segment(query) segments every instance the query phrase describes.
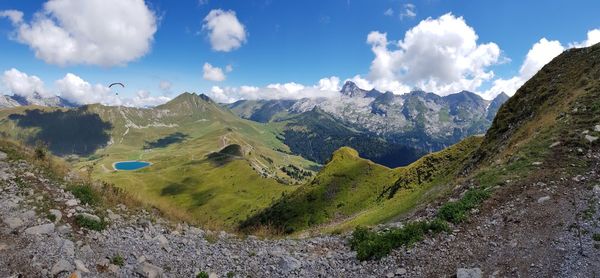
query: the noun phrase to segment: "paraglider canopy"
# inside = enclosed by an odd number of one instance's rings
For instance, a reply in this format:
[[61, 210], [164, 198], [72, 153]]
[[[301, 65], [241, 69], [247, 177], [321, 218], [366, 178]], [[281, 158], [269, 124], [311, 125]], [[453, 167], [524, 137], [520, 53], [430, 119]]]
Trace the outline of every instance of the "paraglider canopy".
[[[125, 85], [123, 83], [117, 82], [115, 83], [113, 83], [108, 86], [110, 88], [116, 85], [120, 85], [121, 87], [125, 88]], [[118, 95], [118, 92], [114, 93], [117, 95]]]
[[118, 83], [113, 83], [108, 86], [110, 88], [115, 85], [119, 85], [123, 87], [124, 89], [125, 85], [124, 84], [117, 82]]

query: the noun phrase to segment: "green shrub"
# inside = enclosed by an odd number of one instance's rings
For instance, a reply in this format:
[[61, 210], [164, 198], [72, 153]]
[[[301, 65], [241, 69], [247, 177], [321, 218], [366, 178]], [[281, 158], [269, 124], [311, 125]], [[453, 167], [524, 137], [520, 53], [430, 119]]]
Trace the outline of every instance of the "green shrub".
[[595, 241], [600, 241], [600, 234], [598, 233], [596, 233], [592, 235], [592, 239]]
[[479, 188], [475, 189], [471, 189], [465, 193], [465, 194], [461, 199], [457, 201], [449, 202], [442, 206], [438, 211], [438, 217], [442, 219], [450, 222], [455, 224], [464, 221], [469, 211], [474, 208], [491, 195], [486, 190]]
[[117, 254], [118, 255], [113, 256], [111, 260], [111, 263], [118, 266], [124, 266], [124, 259], [121, 255]]
[[47, 216], [47, 219], [53, 222], [56, 221], [56, 216], [53, 214], [48, 213], [46, 216]]
[[106, 224], [104, 222], [100, 221], [100, 222], [87, 218], [82, 215], [77, 215], [75, 220], [77, 224], [81, 227], [97, 231], [101, 231], [105, 228]]
[[199, 272], [196, 276], [196, 278], [208, 278], [209, 276], [210, 275], [206, 272], [203, 271]]
[[350, 241], [351, 249], [357, 252], [357, 258], [360, 260], [379, 259], [389, 254], [392, 250], [401, 246], [409, 246], [419, 241], [423, 240], [424, 236], [428, 234], [435, 234], [450, 231], [447, 223], [440, 219], [436, 219], [432, 221], [421, 221], [411, 222], [400, 228], [395, 228], [382, 232], [374, 232], [362, 227], [357, 227], [354, 232]]
[[69, 189], [73, 194], [76, 197], [83, 203], [85, 204], [86, 203], [90, 205], [94, 205], [98, 203], [100, 199], [100, 198], [97, 193], [90, 185], [77, 185], [69, 188]]
[[235, 273], [233, 272], [229, 272], [226, 274], [227, 278], [233, 278], [235, 275]]

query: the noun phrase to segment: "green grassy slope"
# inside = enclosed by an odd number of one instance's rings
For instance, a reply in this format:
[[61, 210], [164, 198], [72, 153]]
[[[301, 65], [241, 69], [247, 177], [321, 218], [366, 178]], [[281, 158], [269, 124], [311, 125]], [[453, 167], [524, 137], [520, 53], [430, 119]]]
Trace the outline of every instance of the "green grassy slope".
[[[269, 126], [241, 119], [203, 95], [185, 93], [168, 103], [151, 109], [90, 105], [76, 110], [59, 110], [51, 108], [39, 108], [41, 112], [29, 113], [25, 109], [37, 109], [33, 107], [1, 110], [0, 131], [11, 137], [29, 141], [38, 134], [47, 133], [48, 122], [52, 122], [52, 126], [60, 119], [67, 117], [76, 121], [82, 114], [96, 115], [103, 121], [110, 124], [110, 128], [99, 132], [106, 132], [108, 142], [91, 153], [72, 160], [76, 168], [89, 173], [95, 178], [106, 181], [124, 189], [141, 202], [157, 207], [165, 213], [175, 218], [210, 226], [216, 229], [229, 229], [235, 227], [239, 221], [274, 201], [286, 192], [292, 192], [302, 180], [295, 179], [282, 171], [282, 167], [293, 165], [301, 169], [313, 168], [317, 165], [302, 158], [276, 150], [289, 150], [276, 136], [275, 131]], [[113, 163], [125, 160], [142, 160], [152, 162], [152, 166], [136, 171], [114, 171]], [[52, 111], [75, 113], [72, 117], [60, 114], [56, 117], [45, 116]], [[58, 142], [69, 139], [59, 134], [52, 134], [51, 141]], [[39, 125], [34, 127], [19, 127], [22, 119]], [[15, 114], [24, 114], [17, 120], [6, 119]], [[238, 149], [236, 153], [227, 153], [232, 148]]]
[[[429, 154], [408, 166], [391, 169], [361, 158], [355, 150], [345, 147], [336, 151], [332, 158], [311, 182], [289, 195], [276, 202], [270, 207], [242, 223], [241, 228], [248, 231], [264, 226], [286, 233], [292, 233], [320, 225], [334, 223], [324, 228], [327, 230], [352, 228], [357, 225], [374, 224], [386, 221], [405, 213], [433, 195], [432, 189], [437, 185], [445, 185], [448, 178], [456, 175], [462, 164], [478, 146], [481, 141], [481, 137], [471, 137], [441, 152]], [[443, 192], [444, 186], [435, 189]]]

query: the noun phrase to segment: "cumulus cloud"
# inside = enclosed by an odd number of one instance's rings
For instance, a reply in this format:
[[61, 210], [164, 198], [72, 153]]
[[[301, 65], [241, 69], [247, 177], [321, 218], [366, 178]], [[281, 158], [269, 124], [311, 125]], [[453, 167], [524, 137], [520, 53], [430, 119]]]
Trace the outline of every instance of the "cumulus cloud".
[[9, 19], [13, 25], [17, 25], [22, 23], [23, 21], [23, 15], [24, 15], [21, 11], [15, 10], [3, 10], [5, 11], [0, 11], [0, 17], [5, 17]]
[[540, 69], [554, 58], [563, 52], [565, 49], [559, 41], [555, 40], [551, 41], [545, 38], [542, 38], [532, 46], [533, 47], [529, 50], [521, 67], [518, 75], [508, 79], [500, 79], [494, 80], [492, 87], [488, 90], [482, 93], [482, 97], [490, 99], [503, 92], [509, 95], [513, 95], [519, 87], [520, 87], [529, 79], [537, 73]]
[[38, 77], [34, 75], [31, 76], [16, 69], [14, 68], [5, 71], [2, 77], [2, 81], [5, 87], [13, 94], [25, 97], [31, 96], [35, 93], [38, 93], [43, 96], [48, 96], [49, 94], [44, 86], [44, 82]]
[[572, 43], [568, 46], [573, 47], [578, 47], [576, 48], [584, 47], [588, 47], [598, 43], [600, 43], [600, 29], [592, 29], [594, 30], [589, 30], [587, 34], [587, 38], [585, 41], [574, 43]]
[[148, 107], [155, 106], [167, 102], [172, 99], [164, 95], [154, 96], [149, 92], [144, 90], [140, 90], [131, 98], [120, 95], [116, 95], [110, 88], [101, 84], [97, 84], [93, 85], [75, 74], [68, 73], [61, 79], [55, 82], [61, 97], [78, 104], [87, 104], [100, 103], [104, 105], [113, 105], [135, 107]]
[[43, 5], [43, 9], [35, 14], [30, 22], [24, 22], [20, 11], [2, 11], [2, 16], [9, 17], [15, 27], [15, 38], [18, 42], [28, 45], [35, 53], [36, 57], [48, 63], [59, 65], [84, 64], [108, 66], [122, 65], [137, 59], [149, 52], [154, 35], [157, 29], [157, 18], [143, 0], [88, 0], [84, 1], [76, 0], [49, 0]]
[[494, 43], [477, 44], [478, 36], [473, 28], [468, 25], [462, 17], [457, 17], [449, 13], [436, 19], [428, 18], [406, 32], [404, 38], [399, 41], [389, 41], [386, 33], [375, 31], [368, 34], [366, 43], [370, 44], [375, 57], [371, 64], [369, 76], [370, 81], [377, 89], [392, 91], [396, 93], [404, 93], [414, 87], [418, 87], [428, 91], [433, 91], [443, 95], [454, 93], [461, 90], [475, 90], [485, 81], [490, 80], [494, 75], [493, 71], [489, 70], [490, 66], [500, 63], [500, 48]]
[[416, 7], [414, 4], [408, 3], [403, 6], [403, 10], [401, 14], [400, 12], [400, 18], [401, 20], [405, 18], [412, 18], [416, 17]]
[[210, 63], [205, 63], [203, 66], [203, 78], [206, 80], [218, 82], [225, 81], [226, 77], [222, 69], [221, 68], [212, 66]]
[[234, 11], [224, 11], [220, 9], [210, 10], [208, 15], [204, 19], [203, 29], [207, 30], [209, 39], [213, 50], [217, 51], [228, 52], [236, 49], [246, 42], [247, 33], [245, 27], [238, 19]]
[[524, 62], [520, 69], [520, 75], [526, 79], [530, 78], [538, 72], [543, 66], [549, 62], [555, 57], [562, 53], [565, 49], [560, 42], [556, 40], [550, 41], [543, 37], [540, 41], [534, 44], [527, 54]]
[[297, 99], [306, 98], [329, 97], [339, 96], [340, 85], [340, 81], [339, 77], [333, 76], [320, 79], [315, 85], [307, 86], [295, 82], [281, 83], [275, 83], [262, 87], [249, 86], [231, 87], [225, 87], [213, 86], [209, 94], [215, 101], [223, 103], [230, 103], [242, 99]]
[[62, 97], [72, 102], [80, 104], [90, 104], [94, 103], [113, 104], [121, 104], [116, 95], [106, 86], [99, 84], [93, 85], [72, 73], [68, 73], [61, 79], [56, 81], [56, 86], [61, 94]]
[[145, 107], [156, 106], [172, 99], [164, 95], [154, 96], [149, 92], [144, 90], [139, 91], [132, 97], [127, 97], [115, 94], [110, 88], [101, 84], [92, 85], [91, 83], [72, 73], [68, 73], [61, 79], [55, 81], [56, 93], [46, 88], [43, 81], [38, 77], [34, 75], [29, 75], [14, 68], [4, 71], [2, 78], [2, 83], [13, 94], [25, 97], [31, 96], [35, 93], [39, 93], [43, 97], [51, 97], [57, 95], [71, 102], [82, 105], [87, 104], [100, 103], [106, 105], [117, 105], [137, 107]]
[[151, 107], [159, 105], [167, 102], [171, 100], [171, 98], [164, 96], [152, 96], [150, 92], [143, 90], [139, 90], [133, 98], [129, 99], [125, 99], [123, 102], [125, 106], [140, 107]]

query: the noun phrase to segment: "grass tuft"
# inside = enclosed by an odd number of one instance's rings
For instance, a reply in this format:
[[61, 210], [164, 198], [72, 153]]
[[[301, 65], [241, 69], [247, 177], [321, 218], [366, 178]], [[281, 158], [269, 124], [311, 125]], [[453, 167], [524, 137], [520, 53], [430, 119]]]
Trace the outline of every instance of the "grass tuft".
[[90, 205], [95, 205], [99, 203], [100, 197], [96, 191], [88, 184], [80, 184], [82, 185], [77, 185], [71, 186], [67, 189], [72, 192], [75, 197], [79, 199], [82, 203]]
[[119, 254], [117, 254], [111, 258], [111, 263], [113, 264], [121, 267], [124, 266], [125, 262], [123, 257]]
[[81, 227], [96, 231], [101, 231], [106, 227], [106, 223], [102, 221], [99, 222], [85, 217], [82, 215], [77, 215], [75, 220], [77, 224]]
[[394, 249], [403, 246], [409, 246], [424, 239], [424, 235], [432, 235], [450, 231], [447, 223], [440, 219], [436, 219], [431, 221], [419, 221], [411, 222], [400, 228], [395, 228], [382, 232], [375, 232], [363, 227], [357, 227], [353, 233], [350, 241], [351, 249], [357, 252], [357, 259], [362, 260], [379, 259], [389, 254]]
[[490, 196], [490, 192], [489, 192], [484, 189], [478, 188], [468, 190], [465, 194], [460, 200], [446, 203], [438, 210], [438, 216], [439, 218], [455, 224], [459, 223], [465, 220], [470, 210], [474, 208]]

